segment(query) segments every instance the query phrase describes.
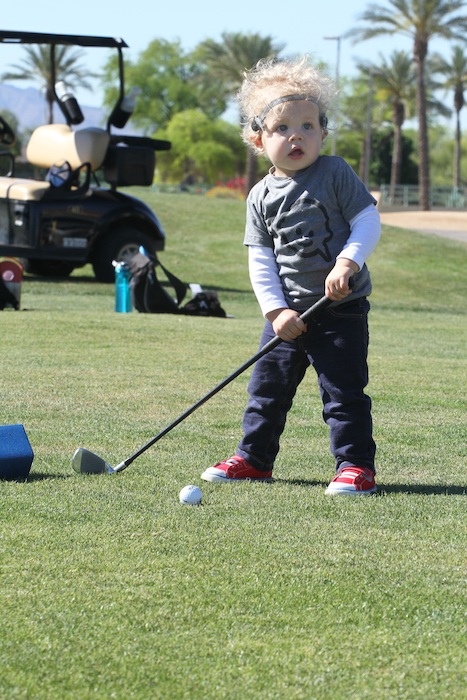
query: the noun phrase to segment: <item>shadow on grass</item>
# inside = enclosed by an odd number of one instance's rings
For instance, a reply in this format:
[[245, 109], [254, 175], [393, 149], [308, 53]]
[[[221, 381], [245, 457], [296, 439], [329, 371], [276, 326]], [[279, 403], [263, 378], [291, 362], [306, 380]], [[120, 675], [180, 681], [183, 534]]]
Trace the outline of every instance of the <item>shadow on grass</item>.
[[[442, 485], [418, 484], [408, 485], [410, 484], [384, 484], [378, 483], [378, 489], [376, 493], [371, 495], [378, 497], [382, 497], [389, 494], [398, 493], [432, 495], [467, 495], [467, 486], [450, 484]], [[327, 487], [329, 482], [325, 481], [298, 479], [288, 479], [274, 478], [272, 483], [282, 483], [296, 486], [311, 487]]]
[[[58, 284], [62, 283], [71, 284], [97, 284], [109, 288], [115, 283], [111, 282], [98, 282], [93, 276], [85, 275], [59, 276], [43, 276], [27, 273], [22, 280], [33, 283], [50, 284]], [[202, 284], [203, 291], [211, 291], [221, 293], [253, 294], [252, 289], [242, 289], [231, 287], [224, 287], [217, 285]], [[170, 289], [171, 287], [170, 283], [163, 279], [159, 281], [162, 287]]]
[[25, 481], [29, 482], [49, 480], [63, 480], [68, 479], [74, 475], [72, 474], [52, 474], [48, 473], [34, 472], [36, 473], [31, 473]]
[[289, 484], [294, 486], [315, 487], [319, 486], [324, 487], [328, 487], [329, 481], [308, 480], [304, 479], [286, 479], [278, 478], [274, 477], [271, 483]]
[[87, 275], [77, 276], [79, 275], [71, 276], [43, 276], [31, 274], [28, 274], [23, 277], [23, 282], [47, 284], [56, 284], [65, 283], [69, 284], [78, 283], [99, 284], [95, 278]]
[[383, 495], [391, 493], [404, 493], [411, 494], [434, 495], [467, 495], [467, 486], [448, 484], [443, 485], [421, 484], [415, 484], [411, 485], [407, 484], [382, 484], [378, 483], [378, 494]]
[[[467, 486], [450, 484], [442, 485], [418, 484], [409, 485], [407, 484], [386, 484], [378, 483], [378, 489], [376, 493], [372, 494], [373, 497], [383, 497], [390, 494], [399, 494], [444, 495], [452, 496], [455, 495], [467, 495]], [[326, 488], [330, 481], [299, 479], [295, 479], [273, 478], [268, 484], [289, 484], [289, 485], [309, 488], [314, 487]], [[67, 474], [55, 474], [36, 472], [29, 474], [27, 478], [23, 479], [8, 479], [8, 481], [16, 481], [20, 483], [50, 480], [65, 480], [77, 475], [73, 473]]]

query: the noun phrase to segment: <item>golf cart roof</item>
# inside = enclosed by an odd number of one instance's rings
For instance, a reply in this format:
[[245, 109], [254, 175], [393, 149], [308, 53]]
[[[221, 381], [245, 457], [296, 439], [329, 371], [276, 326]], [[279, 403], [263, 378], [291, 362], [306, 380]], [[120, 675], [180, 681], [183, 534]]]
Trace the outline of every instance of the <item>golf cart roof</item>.
[[0, 43], [29, 44], [60, 45], [76, 45], [86, 47], [129, 48], [124, 40], [120, 38], [60, 34], [13, 31], [0, 30]]

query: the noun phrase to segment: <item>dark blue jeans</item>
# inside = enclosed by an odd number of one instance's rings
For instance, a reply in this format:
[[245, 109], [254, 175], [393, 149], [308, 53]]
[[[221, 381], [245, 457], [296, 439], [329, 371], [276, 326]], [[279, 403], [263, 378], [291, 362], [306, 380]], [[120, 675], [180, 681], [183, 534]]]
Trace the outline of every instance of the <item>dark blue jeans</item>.
[[[359, 298], [326, 310], [315, 320], [308, 323], [307, 332], [292, 342], [283, 342], [256, 363], [248, 387], [249, 399], [243, 418], [243, 437], [236, 452], [258, 469], [272, 470], [279, 448], [279, 443], [296, 391], [310, 363], [316, 372], [323, 405], [323, 418], [330, 429], [331, 451], [336, 461], [336, 468], [353, 465], [374, 469], [375, 445], [372, 434], [371, 399], [364, 392], [368, 379], [368, 313], [370, 306], [367, 298]], [[261, 339], [260, 348], [274, 336], [272, 325], [267, 321]]]

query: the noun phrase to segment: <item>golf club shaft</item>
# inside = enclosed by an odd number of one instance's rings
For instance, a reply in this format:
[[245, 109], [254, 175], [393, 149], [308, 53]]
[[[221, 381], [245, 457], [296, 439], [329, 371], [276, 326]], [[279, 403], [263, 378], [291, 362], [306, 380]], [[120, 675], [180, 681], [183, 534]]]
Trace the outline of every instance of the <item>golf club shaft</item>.
[[[129, 466], [133, 461], [167, 434], [216, 394], [265, 355], [280, 344], [282, 340], [278, 335], [267, 343], [253, 356], [189, 408], [159, 433], [137, 451], [114, 468], [114, 472], [118, 472], [123, 470]], [[299, 317], [306, 323], [334, 302], [329, 297], [324, 296]]]

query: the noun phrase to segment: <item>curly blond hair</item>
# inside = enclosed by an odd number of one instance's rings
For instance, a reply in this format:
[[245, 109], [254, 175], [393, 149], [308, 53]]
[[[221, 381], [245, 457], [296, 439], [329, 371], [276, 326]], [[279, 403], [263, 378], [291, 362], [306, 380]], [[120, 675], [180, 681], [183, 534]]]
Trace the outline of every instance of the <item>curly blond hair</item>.
[[[337, 94], [334, 82], [325, 72], [311, 65], [307, 55], [300, 59], [262, 59], [250, 70], [244, 71], [244, 80], [237, 94], [237, 100], [240, 108], [242, 123], [242, 139], [257, 153], [261, 152], [253, 142], [257, 135], [257, 131], [254, 127], [254, 121], [272, 101], [282, 96], [298, 94], [306, 95], [318, 104], [320, 115], [325, 116]], [[277, 106], [273, 109], [280, 110], [282, 106]]]

